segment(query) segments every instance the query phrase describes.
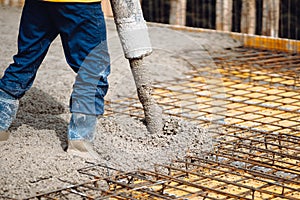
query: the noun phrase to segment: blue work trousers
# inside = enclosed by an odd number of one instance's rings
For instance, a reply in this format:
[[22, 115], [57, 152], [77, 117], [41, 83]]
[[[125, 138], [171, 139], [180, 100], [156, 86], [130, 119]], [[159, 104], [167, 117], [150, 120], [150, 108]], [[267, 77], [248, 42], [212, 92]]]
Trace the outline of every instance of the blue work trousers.
[[34, 0], [26, 0], [22, 13], [19, 30], [18, 43], [18, 52], [13, 58], [14, 62], [8, 67], [0, 81], [0, 88], [19, 100], [25, 93], [31, 87], [36, 76], [37, 71], [43, 60], [53, 40], [59, 35], [61, 38], [63, 48], [67, 63], [77, 74], [70, 100], [70, 111], [73, 113], [78, 113], [94, 115], [102, 115], [104, 111], [104, 97], [107, 93], [108, 87], [107, 77], [110, 72], [110, 60], [107, 46], [106, 27], [104, 18], [100, 3], [60, 3], [46, 2]]

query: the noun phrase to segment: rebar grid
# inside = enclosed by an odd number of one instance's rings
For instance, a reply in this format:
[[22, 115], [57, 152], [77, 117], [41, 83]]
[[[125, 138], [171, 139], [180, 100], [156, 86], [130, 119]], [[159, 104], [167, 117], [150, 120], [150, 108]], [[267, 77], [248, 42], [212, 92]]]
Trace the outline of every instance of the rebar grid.
[[[113, 170], [105, 166], [95, 165], [78, 171], [92, 177], [91, 181], [38, 196], [47, 199], [68, 199], [70, 195], [88, 199], [300, 199], [300, 123], [300, 99], [298, 77], [297, 73], [300, 68], [300, 56], [284, 53], [238, 48], [214, 53], [213, 59], [220, 70], [222, 81], [207, 81], [207, 79], [221, 78], [214, 72], [209, 72], [210, 66], [195, 68], [183, 78], [172, 81], [155, 83], [154, 92], [155, 98], [163, 108], [164, 114], [174, 116], [208, 126], [213, 123], [220, 124], [221, 128], [211, 130], [216, 141], [215, 150], [207, 155], [202, 157], [188, 156], [181, 160], [176, 160], [167, 165], [157, 165], [154, 170], [140, 170], [128, 173], [120, 172], [113, 175], [107, 172], [107, 177], [103, 177], [103, 170]], [[107, 115], [117, 114], [128, 115], [139, 118], [143, 117], [142, 108], [136, 97], [125, 97], [117, 101], [107, 103]], [[222, 103], [214, 104], [214, 100]], [[226, 93], [226, 98], [221, 94]], [[209, 82], [214, 84], [208, 86]]]
[[233, 49], [229, 49], [225, 51], [212, 53], [212, 58], [219, 67], [223, 76], [228, 77], [231, 79], [239, 79], [253, 81], [272, 86], [283, 86], [288, 88], [292, 87], [292, 89], [299, 86], [300, 56], [297, 54], [292, 54], [265, 50], [265, 51], [254, 49], [238, 48]]

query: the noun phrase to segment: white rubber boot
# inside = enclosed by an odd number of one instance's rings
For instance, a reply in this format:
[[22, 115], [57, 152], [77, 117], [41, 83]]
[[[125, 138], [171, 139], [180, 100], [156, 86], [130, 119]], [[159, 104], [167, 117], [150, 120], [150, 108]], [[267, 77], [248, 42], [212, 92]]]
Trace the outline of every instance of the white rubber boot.
[[0, 141], [4, 141], [9, 139], [10, 134], [8, 131], [8, 129], [13, 121], [16, 117], [17, 112], [19, 105], [19, 101], [13, 97], [2, 90], [0, 88]]
[[68, 147], [67, 152], [82, 157], [86, 159], [98, 160], [99, 159], [99, 155], [93, 150], [93, 148], [92, 144], [95, 137], [97, 121], [97, 117], [94, 115], [89, 115], [77, 113], [72, 113], [71, 119], [70, 122], [68, 129]]

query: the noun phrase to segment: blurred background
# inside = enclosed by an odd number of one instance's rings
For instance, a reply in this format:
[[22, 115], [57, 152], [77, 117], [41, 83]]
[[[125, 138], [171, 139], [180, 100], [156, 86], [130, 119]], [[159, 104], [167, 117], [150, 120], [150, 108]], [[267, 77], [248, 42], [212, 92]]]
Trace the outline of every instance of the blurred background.
[[[300, 0], [140, 0], [146, 21], [185, 26], [203, 28], [242, 33], [261, 35], [300, 40], [300, 16], [299, 14]], [[0, 4], [5, 5], [18, 6], [22, 6], [24, 0], [0, 0]], [[103, 0], [103, 9], [107, 16], [112, 16], [112, 13], [110, 9], [109, 0]]]

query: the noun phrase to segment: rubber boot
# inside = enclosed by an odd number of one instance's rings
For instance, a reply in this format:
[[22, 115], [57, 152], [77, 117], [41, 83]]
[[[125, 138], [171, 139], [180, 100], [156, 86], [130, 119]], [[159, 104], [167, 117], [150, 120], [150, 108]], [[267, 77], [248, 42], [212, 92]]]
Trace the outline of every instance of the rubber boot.
[[3, 141], [8, 140], [8, 139], [10, 135], [8, 131], [8, 129], [13, 121], [16, 117], [17, 112], [19, 105], [19, 101], [15, 98], [0, 89], [0, 141]]
[[70, 153], [77, 155], [84, 158], [90, 159], [98, 159], [98, 154], [93, 150], [92, 143], [95, 137], [97, 121], [97, 117], [94, 115], [89, 115], [77, 113], [72, 113], [71, 119], [70, 122], [68, 129], [68, 147], [67, 152]]

